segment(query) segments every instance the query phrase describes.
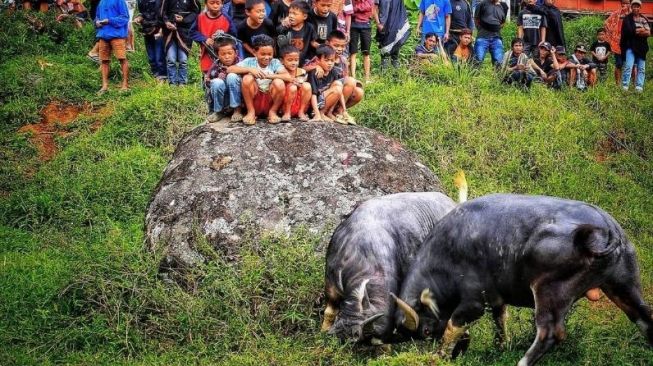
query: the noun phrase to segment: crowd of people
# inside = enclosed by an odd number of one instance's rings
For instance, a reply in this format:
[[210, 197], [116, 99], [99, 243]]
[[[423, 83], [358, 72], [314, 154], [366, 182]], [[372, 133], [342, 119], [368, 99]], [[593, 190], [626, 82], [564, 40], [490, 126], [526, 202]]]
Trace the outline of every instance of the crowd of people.
[[[362, 101], [363, 87], [371, 78], [370, 53], [373, 29], [381, 58], [381, 69], [399, 66], [399, 52], [411, 33], [407, 14], [402, 0], [226, 0], [205, 0], [204, 5], [197, 0], [137, 0], [138, 14], [135, 18], [127, 0], [92, 0], [91, 18], [97, 30], [97, 45], [88, 55], [101, 63], [102, 93], [108, 90], [109, 65], [112, 54], [120, 61], [123, 77], [121, 89], [128, 89], [128, 65], [126, 51], [134, 48], [130, 36], [131, 23], [138, 24], [143, 37], [152, 75], [175, 86], [188, 84], [188, 57], [194, 42], [200, 44], [200, 62], [211, 122], [229, 116], [231, 121], [254, 125], [257, 117], [265, 117], [270, 124], [294, 118], [328, 120], [345, 124], [356, 123], [346, 110]], [[421, 62], [438, 62], [476, 67], [483, 62], [487, 53], [503, 81], [528, 88], [535, 80], [556, 89], [568, 86], [585, 89], [606, 78], [610, 57], [614, 59], [615, 81], [627, 91], [633, 78], [637, 92], [643, 91], [648, 37], [651, 33], [648, 21], [641, 13], [641, 0], [622, 0], [620, 9], [610, 15], [591, 46], [578, 44], [567, 51], [561, 12], [555, 5], [555, 0], [524, 0], [516, 18], [517, 32], [508, 49], [504, 50], [502, 30], [507, 21], [508, 5], [500, 0], [481, 0], [474, 8], [465, 0], [420, 0], [416, 34], [420, 39], [414, 57]], [[58, 4], [68, 4], [69, 13], [83, 14], [80, 0], [56, 0]], [[357, 79], [357, 55], [362, 54], [362, 80]]]

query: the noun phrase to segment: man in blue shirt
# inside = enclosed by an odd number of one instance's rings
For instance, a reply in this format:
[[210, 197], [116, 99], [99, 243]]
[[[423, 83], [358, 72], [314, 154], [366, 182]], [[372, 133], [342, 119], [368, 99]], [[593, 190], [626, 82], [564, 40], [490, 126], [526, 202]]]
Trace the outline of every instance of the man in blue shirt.
[[450, 0], [422, 0], [420, 3], [420, 12], [418, 18], [417, 31], [422, 34], [433, 33], [437, 35], [445, 43], [449, 38], [449, 32], [451, 21], [451, 16], [452, 10]]
[[95, 26], [97, 30], [96, 36], [99, 40], [99, 57], [101, 61], [102, 87], [98, 93], [102, 94], [108, 90], [108, 79], [111, 56], [112, 52], [119, 61], [121, 66], [123, 80], [121, 90], [128, 90], [128, 64], [126, 56], [126, 39], [128, 35], [128, 31], [129, 15], [127, 5], [125, 0], [101, 0], [97, 9], [95, 21]]

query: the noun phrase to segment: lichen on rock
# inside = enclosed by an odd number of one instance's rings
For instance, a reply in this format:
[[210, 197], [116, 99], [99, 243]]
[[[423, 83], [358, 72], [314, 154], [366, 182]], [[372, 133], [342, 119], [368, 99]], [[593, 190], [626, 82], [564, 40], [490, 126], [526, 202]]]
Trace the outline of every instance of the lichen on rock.
[[244, 234], [254, 229], [258, 232], [289, 233], [294, 227], [303, 226], [311, 232], [323, 235], [325, 244], [329, 237], [325, 229], [334, 226], [359, 203], [370, 198], [392, 193], [411, 191], [441, 191], [441, 185], [436, 176], [418, 160], [417, 156], [396, 141], [368, 128], [327, 123], [261, 124], [251, 127], [225, 123], [204, 124], [187, 133], [181, 140], [152, 197], [145, 220], [148, 249], [161, 250], [166, 254], [163, 266], [194, 266], [206, 260], [196, 246], [201, 238], [227, 258], [233, 255]]

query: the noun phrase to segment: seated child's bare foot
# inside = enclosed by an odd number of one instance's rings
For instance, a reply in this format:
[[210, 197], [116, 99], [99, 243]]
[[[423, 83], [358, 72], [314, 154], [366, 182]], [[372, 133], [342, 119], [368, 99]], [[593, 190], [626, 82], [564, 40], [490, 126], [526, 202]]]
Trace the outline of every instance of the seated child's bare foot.
[[284, 113], [281, 118], [280, 121], [283, 122], [289, 122], [291, 119], [291, 115], [289, 114]]
[[256, 116], [253, 114], [248, 113], [248, 114], [244, 116], [242, 120], [245, 125], [255, 125], [256, 123]]
[[102, 87], [97, 93], [97, 95], [102, 95], [106, 93], [107, 91], [108, 93], [108, 88], [104, 87]]
[[336, 117], [332, 114], [324, 115], [323, 113], [323, 120], [326, 121], [331, 122], [335, 121]]
[[277, 114], [275, 113], [270, 113], [268, 116], [268, 123], [272, 124], [276, 124], [280, 122], [281, 120]]
[[348, 124], [348, 123], [346, 119], [342, 114], [339, 114], [334, 117], [333, 118], [334, 121], [341, 124]]
[[299, 120], [304, 122], [309, 121], [309, 117], [304, 113], [300, 113], [298, 116], [298, 118]]
[[243, 121], [243, 116], [240, 110], [239, 109], [235, 109], [231, 117], [231, 122], [233, 122], [235, 123]]

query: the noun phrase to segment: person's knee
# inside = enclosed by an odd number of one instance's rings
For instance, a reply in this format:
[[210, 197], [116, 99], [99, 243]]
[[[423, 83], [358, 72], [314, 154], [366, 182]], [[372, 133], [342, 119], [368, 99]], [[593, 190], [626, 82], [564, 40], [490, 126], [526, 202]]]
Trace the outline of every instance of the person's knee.
[[210, 80], [210, 89], [213, 91], [221, 90], [225, 88], [225, 82], [222, 80], [218, 78], [217, 78]]
[[297, 92], [298, 88], [295, 84], [290, 84], [288, 87], [289, 92], [294, 94], [295, 93]]
[[256, 83], [256, 81], [254, 77], [250, 74], [246, 74], [248, 75], [243, 76], [242, 81], [243, 86], [251, 86], [251, 85]]
[[285, 90], [285, 82], [280, 79], [274, 79], [271, 84], [271, 89], [274, 91], [279, 92]]
[[306, 82], [302, 83], [302, 92], [305, 93], [309, 93], [309, 95], [312, 91], [312, 89], [310, 83]]
[[239, 75], [234, 73], [228, 73], [226, 77], [226, 83], [229, 85], [239, 85], [241, 81], [241, 79]]

